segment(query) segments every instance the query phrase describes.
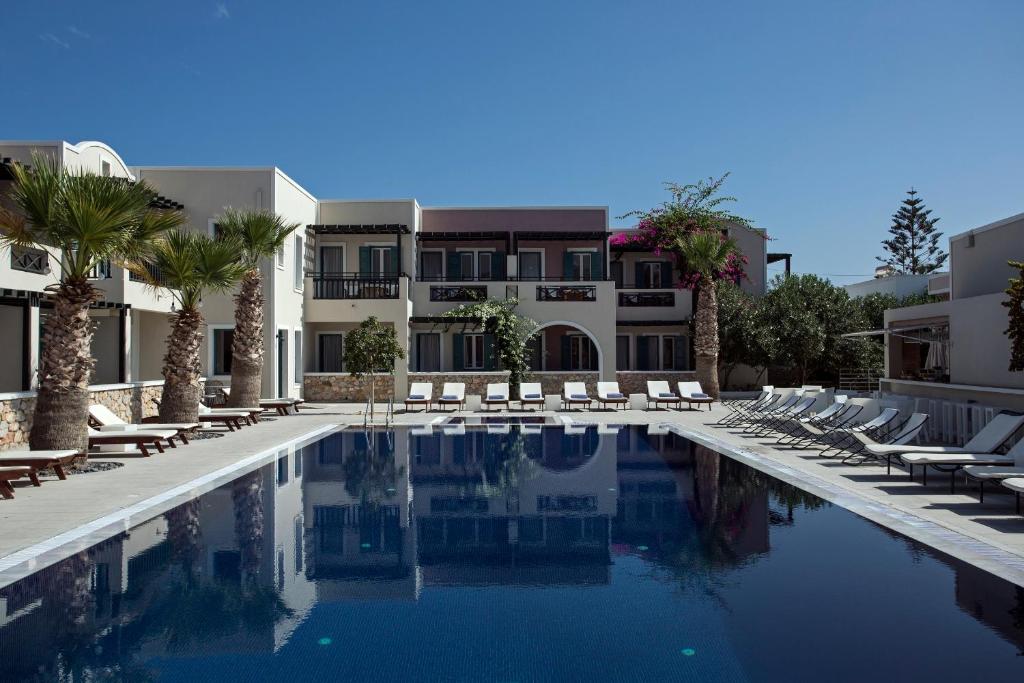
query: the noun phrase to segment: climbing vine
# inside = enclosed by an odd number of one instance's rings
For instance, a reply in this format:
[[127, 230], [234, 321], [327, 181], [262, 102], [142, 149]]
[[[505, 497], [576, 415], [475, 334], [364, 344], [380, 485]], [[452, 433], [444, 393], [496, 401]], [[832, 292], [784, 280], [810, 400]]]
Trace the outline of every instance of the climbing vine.
[[1001, 304], [1008, 308], [1009, 325], [1005, 333], [1009, 337], [1011, 344], [1010, 371], [1024, 371], [1024, 262], [1008, 261], [1009, 265], [1019, 270], [1018, 277], [1009, 279], [1010, 285], [1005, 291], [1010, 298]]
[[536, 333], [537, 325], [534, 321], [517, 313], [518, 299], [512, 298], [504, 300], [489, 298], [482, 301], [464, 304], [443, 313], [441, 317], [450, 319], [470, 318], [480, 320], [485, 333], [493, 334], [495, 342], [495, 353], [502, 368], [509, 371], [509, 382], [513, 397], [518, 390], [518, 385], [525, 377], [529, 369], [529, 364], [526, 355], [526, 346]]

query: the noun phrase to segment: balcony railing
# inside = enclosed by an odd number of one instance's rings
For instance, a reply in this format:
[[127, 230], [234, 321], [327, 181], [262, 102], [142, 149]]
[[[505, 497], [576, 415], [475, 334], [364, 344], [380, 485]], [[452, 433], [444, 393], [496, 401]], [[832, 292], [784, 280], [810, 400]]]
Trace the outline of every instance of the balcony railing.
[[671, 307], [675, 305], [675, 296], [674, 292], [629, 293], [621, 292], [618, 295], [618, 305], [622, 307]]
[[[151, 264], [146, 264], [144, 268], [149, 272], [151, 280], [155, 282], [157, 285], [167, 287], [166, 282], [159, 268]], [[136, 282], [147, 282], [150, 281], [133, 271], [129, 271], [129, 280]]]
[[587, 302], [596, 301], [596, 286], [537, 286], [537, 301]]
[[487, 286], [430, 286], [430, 301], [435, 302], [465, 302], [482, 301], [487, 298]]
[[399, 295], [399, 275], [368, 275], [349, 273], [315, 273], [311, 274], [313, 284], [313, 299], [397, 299]]
[[435, 276], [427, 275], [417, 275], [417, 282], [594, 282], [613, 281], [612, 277], [592, 278], [585, 278], [565, 276], [512, 276], [506, 275], [482, 277], [472, 276], [465, 276], [451, 277], [440, 275]]
[[11, 252], [11, 269], [20, 271], [39, 274], [48, 274], [51, 270], [49, 264], [49, 253], [43, 250], [33, 248], [17, 247], [12, 247]]

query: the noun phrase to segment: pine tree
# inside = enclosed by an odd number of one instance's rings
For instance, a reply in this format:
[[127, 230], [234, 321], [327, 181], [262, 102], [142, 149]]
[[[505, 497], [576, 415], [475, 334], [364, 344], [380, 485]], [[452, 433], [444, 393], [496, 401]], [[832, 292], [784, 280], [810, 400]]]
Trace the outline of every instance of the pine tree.
[[1009, 325], [1005, 333], [1011, 340], [1011, 357], [1009, 371], [1024, 371], [1024, 262], [1008, 261], [1010, 266], [1019, 270], [1018, 277], [1010, 279], [1010, 285], [1005, 291], [1008, 296], [1007, 300], [1002, 302], [1003, 306], [1009, 309], [1008, 313]]
[[936, 231], [935, 225], [940, 219], [930, 217], [931, 210], [927, 209], [913, 188], [907, 192], [908, 196], [894, 215], [889, 232], [892, 238], [882, 241], [883, 248], [887, 255], [877, 259], [890, 266], [896, 274], [924, 274], [939, 270], [949, 257], [939, 244], [942, 233]]

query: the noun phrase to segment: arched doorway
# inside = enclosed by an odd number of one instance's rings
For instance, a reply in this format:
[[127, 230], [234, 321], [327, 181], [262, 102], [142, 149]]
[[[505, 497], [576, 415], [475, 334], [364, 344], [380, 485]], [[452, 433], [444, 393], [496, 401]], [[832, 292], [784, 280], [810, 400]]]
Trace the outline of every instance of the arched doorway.
[[595, 336], [583, 326], [569, 321], [551, 321], [539, 325], [530, 347], [530, 361], [531, 371], [565, 371], [600, 372], [603, 365], [603, 351]]

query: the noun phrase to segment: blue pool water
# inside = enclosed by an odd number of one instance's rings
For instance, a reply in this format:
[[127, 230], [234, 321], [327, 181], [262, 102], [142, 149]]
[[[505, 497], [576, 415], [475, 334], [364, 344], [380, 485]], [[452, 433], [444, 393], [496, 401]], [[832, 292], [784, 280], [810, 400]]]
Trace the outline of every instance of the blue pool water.
[[0, 590], [0, 681], [255, 681], [268, 680], [623, 681], [704, 680], [713, 681], [1020, 680], [1024, 667], [1024, 589], [934, 551], [678, 436], [649, 434], [644, 426], [566, 434], [562, 427], [454, 427], [434, 431], [338, 432], [70, 558]]

